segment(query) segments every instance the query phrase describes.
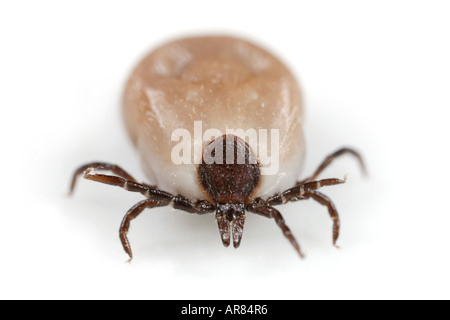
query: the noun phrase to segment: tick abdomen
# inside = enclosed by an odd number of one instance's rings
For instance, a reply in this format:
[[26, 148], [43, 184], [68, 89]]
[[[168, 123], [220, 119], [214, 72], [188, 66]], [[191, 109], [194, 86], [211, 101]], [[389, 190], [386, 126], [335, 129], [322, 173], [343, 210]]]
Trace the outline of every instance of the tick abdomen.
[[[203, 133], [209, 129], [217, 129], [224, 134], [229, 129], [242, 129], [236, 135], [245, 140], [247, 130], [278, 130], [279, 167], [275, 174], [261, 176], [259, 187], [252, 197], [265, 197], [294, 186], [300, 173], [304, 150], [303, 135], [301, 125], [302, 102], [298, 85], [294, 77], [284, 64], [265, 50], [244, 40], [228, 37], [194, 37], [171, 42], [155, 50], [149, 55], [135, 68], [127, 84], [124, 96], [124, 115], [127, 128], [133, 142], [138, 149], [145, 172], [153, 184], [174, 194], [179, 194], [191, 199], [202, 199], [207, 196], [197, 178], [198, 163], [175, 164], [171, 157], [173, 149], [178, 142], [170, 140], [175, 129], [187, 129], [191, 134], [191, 145], [195, 146], [194, 121], [201, 122]], [[261, 140], [247, 142], [259, 160], [261, 150], [267, 151]], [[192, 160], [202, 158], [203, 150], [211, 141], [200, 141], [201, 148], [192, 149]]]

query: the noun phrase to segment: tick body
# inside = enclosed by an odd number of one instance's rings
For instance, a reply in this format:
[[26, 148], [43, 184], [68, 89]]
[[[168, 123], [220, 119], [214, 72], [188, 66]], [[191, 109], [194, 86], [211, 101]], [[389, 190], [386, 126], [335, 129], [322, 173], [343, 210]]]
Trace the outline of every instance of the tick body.
[[[312, 199], [326, 206], [333, 221], [333, 244], [339, 236], [339, 220], [337, 211], [330, 199], [317, 190], [322, 187], [340, 184], [345, 180], [334, 178], [316, 180], [320, 173], [337, 157], [347, 153], [355, 156], [364, 168], [360, 155], [352, 149], [343, 148], [328, 156], [311, 176], [299, 181], [305, 149], [302, 127], [302, 98], [297, 82], [287, 67], [265, 50], [244, 40], [228, 37], [194, 37], [171, 42], [155, 50], [142, 60], [133, 71], [126, 85], [123, 101], [123, 115], [128, 132], [140, 156], [144, 170], [152, 184], [139, 183], [129, 174], [118, 166], [107, 163], [90, 163], [79, 168], [73, 176], [71, 191], [79, 175], [87, 179], [121, 187], [129, 191], [142, 193], [144, 199], [129, 210], [125, 216], [120, 229], [120, 239], [127, 254], [132, 258], [132, 252], [127, 237], [130, 222], [145, 209], [168, 205], [195, 214], [214, 213], [223, 245], [238, 247], [242, 238], [246, 212], [252, 212], [274, 220], [299, 254], [303, 255], [297, 242], [286, 225], [280, 212], [274, 207], [290, 201]], [[110, 171], [106, 176], [98, 171]]]

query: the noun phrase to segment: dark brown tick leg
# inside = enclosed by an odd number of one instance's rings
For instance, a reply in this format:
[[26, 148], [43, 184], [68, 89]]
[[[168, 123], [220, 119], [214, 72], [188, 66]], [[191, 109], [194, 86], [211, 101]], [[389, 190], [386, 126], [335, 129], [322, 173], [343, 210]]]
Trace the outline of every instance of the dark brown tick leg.
[[277, 194], [264, 201], [260, 199], [255, 200], [255, 203], [259, 203], [264, 202], [265, 205], [270, 206], [278, 205], [293, 201], [303, 200], [311, 198], [328, 208], [329, 214], [333, 221], [333, 243], [336, 247], [336, 243], [339, 236], [340, 226], [340, 222], [338, 213], [332, 201], [326, 196], [318, 191], [316, 190], [322, 187], [340, 184], [344, 183], [346, 180], [336, 179], [335, 178], [318, 180], [314, 181], [323, 170], [327, 167], [337, 158], [345, 154], [350, 154], [357, 158], [364, 174], [367, 173], [364, 163], [360, 154], [354, 150], [349, 148], [342, 148], [327, 157], [310, 177], [299, 182], [297, 182], [296, 186], [285, 191], [279, 194]]
[[337, 210], [331, 200], [323, 194], [317, 191], [320, 187], [334, 185], [344, 183], [346, 180], [334, 179], [322, 179], [324, 180], [312, 181], [287, 190], [270, 198], [266, 202], [267, 205], [278, 205], [290, 202], [308, 199], [311, 198], [328, 208], [329, 214], [333, 221], [333, 245], [336, 246], [336, 242], [339, 236], [340, 224], [339, 216]]
[[131, 181], [136, 182], [136, 181], [133, 177], [120, 167], [116, 165], [107, 163], [98, 162], [94, 162], [82, 166], [77, 169], [74, 174], [72, 180], [70, 188], [70, 194], [72, 194], [76, 184], [78, 177], [82, 175], [85, 171], [89, 169], [94, 170], [104, 170], [111, 171], [115, 174], [127, 180]]
[[325, 168], [326, 168], [337, 158], [343, 155], [348, 154], [353, 155], [358, 161], [364, 174], [367, 174], [367, 171], [363, 159], [362, 161], [362, 156], [356, 151], [350, 148], [341, 148], [325, 158], [325, 159], [312, 175], [308, 178], [302, 181], [297, 182], [297, 185], [301, 185], [308, 182], [315, 180]]
[[[167, 192], [155, 188], [149, 185], [143, 183], [139, 183], [134, 180], [128, 180], [119, 176], [114, 176], [94, 173], [94, 168], [87, 166], [87, 168], [84, 172], [83, 178], [94, 181], [110, 185], [118, 186], [128, 191], [142, 193], [147, 199], [158, 201], [163, 201], [167, 203], [167, 205], [172, 204], [174, 208], [188, 212], [200, 214], [212, 212], [216, 209], [212, 204], [205, 200], [200, 200], [193, 203], [188, 199], [181, 196], [175, 196]], [[79, 174], [81, 168], [76, 171], [74, 176], [74, 180]], [[85, 168], [86, 166], [81, 167]]]
[[267, 199], [266, 203], [270, 206], [278, 205], [283, 204], [290, 202], [307, 199], [306, 194], [309, 191], [318, 189], [325, 186], [330, 186], [345, 183], [345, 180], [333, 178], [330, 179], [326, 179], [315, 181], [308, 182], [302, 185], [299, 185], [289, 189], [279, 194], [277, 194]]
[[281, 229], [284, 235], [290, 242], [298, 253], [302, 259], [304, 256], [299, 245], [289, 229], [285, 223], [285, 221], [279, 211], [273, 207], [267, 205], [261, 204], [265, 202], [260, 199], [258, 199], [248, 205], [247, 210], [252, 212], [263, 216], [269, 218], [274, 218], [276, 223]]
[[[131, 261], [133, 254], [127, 236], [131, 220], [135, 219], [145, 208], [151, 208], [172, 205], [173, 208], [195, 214], [204, 214], [214, 211], [216, 207], [207, 201], [201, 200], [194, 203], [183, 197], [179, 196], [175, 196], [167, 192], [159, 190], [146, 184], [139, 183], [121, 168], [115, 165], [103, 163], [92, 163], [78, 168], [73, 177], [70, 191], [73, 191], [78, 176], [84, 173], [83, 177], [86, 179], [120, 187], [128, 191], [134, 192], [138, 192], [144, 195], [147, 199], [138, 203], [128, 211], [123, 220], [120, 230], [120, 237], [124, 250], [129, 256]], [[114, 176], [94, 173], [96, 169], [101, 170], [110, 170], [119, 176]]]
[[[82, 174], [85, 179], [111, 185], [118, 186], [128, 191], [141, 193], [147, 198], [155, 200], [172, 200], [174, 196], [166, 192], [156, 189], [153, 187], [143, 183], [139, 183], [132, 177], [122, 169], [117, 166], [103, 163], [94, 163], [94, 166], [88, 165], [83, 166], [76, 170], [73, 177], [70, 192], [72, 194], [78, 176]], [[95, 173], [96, 169], [101, 170], [111, 170], [119, 176], [114, 176]]]
[[167, 206], [168, 202], [163, 201], [159, 201], [147, 199], [138, 203], [129, 210], [126, 214], [122, 222], [120, 229], [120, 239], [122, 244], [125, 251], [129, 256], [131, 261], [133, 258], [132, 250], [127, 237], [131, 221], [137, 217], [145, 208], [152, 208], [156, 207]]
[[133, 258], [131, 247], [128, 240], [127, 236], [131, 221], [137, 217], [144, 209], [148, 208], [152, 208], [166, 206], [172, 204], [174, 208], [192, 213], [201, 214], [208, 213], [214, 210], [213, 206], [209, 203], [205, 201], [198, 201], [194, 204], [185, 198], [179, 196], [173, 197], [172, 195], [172, 199], [160, 200], [147, 199], [142, 201], [138, 203], [129, 210], [126, 214], [122, 222], [120, 229], [120, 239], [122, 243], [125, 252], [130, 256], [130, 262]]
[[125, 252], [130, 256], [130, 262], [133, 258], [131, 247], [128, 240], [127, 236], [130, 225], [131, 220], [135, 219], [144, 209], [149, 208], [161, 207], [166, 206], [172, 204], [175, 209], [186, 211], [190, 213], [202, 214], [207, 213], [213, 211], [213, 206], [209, 203], [205, 201], [198, 201], [195, 203], [190, 202], [188, 199], [178, 196], [172, 196], [172, 199], [161, 200], [147, 199], [142, 201], [138, 203], [129, 210], [125, 216], [122, 222], [120, 229], [120, 239], [122, 243]]
[[340, 221], [338, 213], [332, 201], [327, 196], [317, 191], [311, 190], [305, 193], [305, 198], [311, 198], [323, 205], [327, 207], [330, 215], [333, 221], [333, 245], [336, 246], [336, 243], [339, 236], [340, 228]]

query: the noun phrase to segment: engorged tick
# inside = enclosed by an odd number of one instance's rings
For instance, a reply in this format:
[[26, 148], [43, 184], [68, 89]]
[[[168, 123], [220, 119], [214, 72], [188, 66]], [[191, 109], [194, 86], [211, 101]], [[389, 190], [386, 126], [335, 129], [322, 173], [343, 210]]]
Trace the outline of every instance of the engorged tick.
[[[273, 218], [299, 255], [304, 257], [300, 247], [287, 226], [281, 214], [274, 206], [297, 200], [313, 199], [326, 207], [333, 221], [333, 244], [337, 245], [340, 223], [338, 213], [330, 199], [317, 190], [322, 187], [340, 184], [346, 180], [334, 178], [317, 180], [318, 175], [339, 156], [349, 154], [355, 156], [364, 171], [364, 165], [360, 155], [350, 148], [342, 148], [328, 156], [311, 176], [298, 182], [305, 149], [301, 122], [302, 114], [302, 103], [300, 90], [296, 80], [288, 68], [272, 55], [260, 47], [240, 39], [222, 36], [207, 36], [181, 39], [167, 44], [155, 50], [141, 61], [131, 75], [126, 87], [123, 102], [123, 114], [129, 134], [140, 155], [145, 172], [154, 185], [139, 183], [128, 173], [116, 165], [100, 162], [89, 163], [78, 168], [74, 173], [70, 191], [74, 190], [77, 178], [81, 175], [86, 179], [121, 187], [129, 191], [141, 193], [145, 198], [126, 213], [120, 228], [120, 238], [124, 249], [132, 260], [133, 255], [127, 236], [131, 220], [135, 219], [144, 209], [166, 206], [196, 214], [206, 214], [214, 211], [223, 245], [228, 247], [231, 242], [236, 249], [241, 243], [246, 212], [251, 212], [269, 218]], [[230, 128], [239, 128], [243, 134], [221, 134], [199, 144], [192, 137], [192, 144], [198, 147], [193, 156], [201, 160], [196, 163], [175, 163], [171, 156], [176, 143], [171, 135], [179, 128], [191, 128], [194, 121], [201, 121], [205, 129], [217, 129], [224, 133]], [[246, 139], [246, 131], [260, 129], [277, 130], [279, 137], [278, 146], [278, 170], [271, 174], [263, 174], [262, 152], [268, 151], [261, 140]], [[211, 163], [206, 157], [215, 149], [215, 162]], [[101, 174], [97, 171], [111, 171], [112, 175]], [[244, 163], [237, 161], [243, 155]]]

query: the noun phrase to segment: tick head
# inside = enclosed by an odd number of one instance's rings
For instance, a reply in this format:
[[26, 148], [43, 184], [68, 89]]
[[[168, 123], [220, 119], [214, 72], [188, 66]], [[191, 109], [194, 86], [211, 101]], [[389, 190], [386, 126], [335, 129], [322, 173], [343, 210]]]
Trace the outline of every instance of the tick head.
[[257, 159], [246, 142], [237, 136], [231, 135], [223, 135], [210, 142], [203, 150], [202, 164], [198, 166], [198, 175], [199, 181], [205, 195], [217, 205], [219, 203], [242, 203], [247, 204], [257, 188], [260, 182], [260, 167]]
[[231, 241], [231, 234], [233, 239], [233, 244], [235, 248], [239, 247], [242, 236], [245, 219], [245, 206], [250, 200], [260, 182], [260, 169], [257, 159], [246, 142], [237, 136], [231, 135], [224, 135], [215, 139], [207, 145], [203, 151], [203, 160], [198, 169], [198, 175], [200, 184], [205, 194], [216, 206], [216, 218], [223, 244], [228, 247]]
[[233, 247], [238, 248], [240, 244], [243, 232], [243, 228], [245, 220], [245, 215], [244, 204], [218, 203], [216, 213], [216, 218], [219, 230], [223, 244], [226, 248], [229, 246], [232, 234], [233, 242]]

